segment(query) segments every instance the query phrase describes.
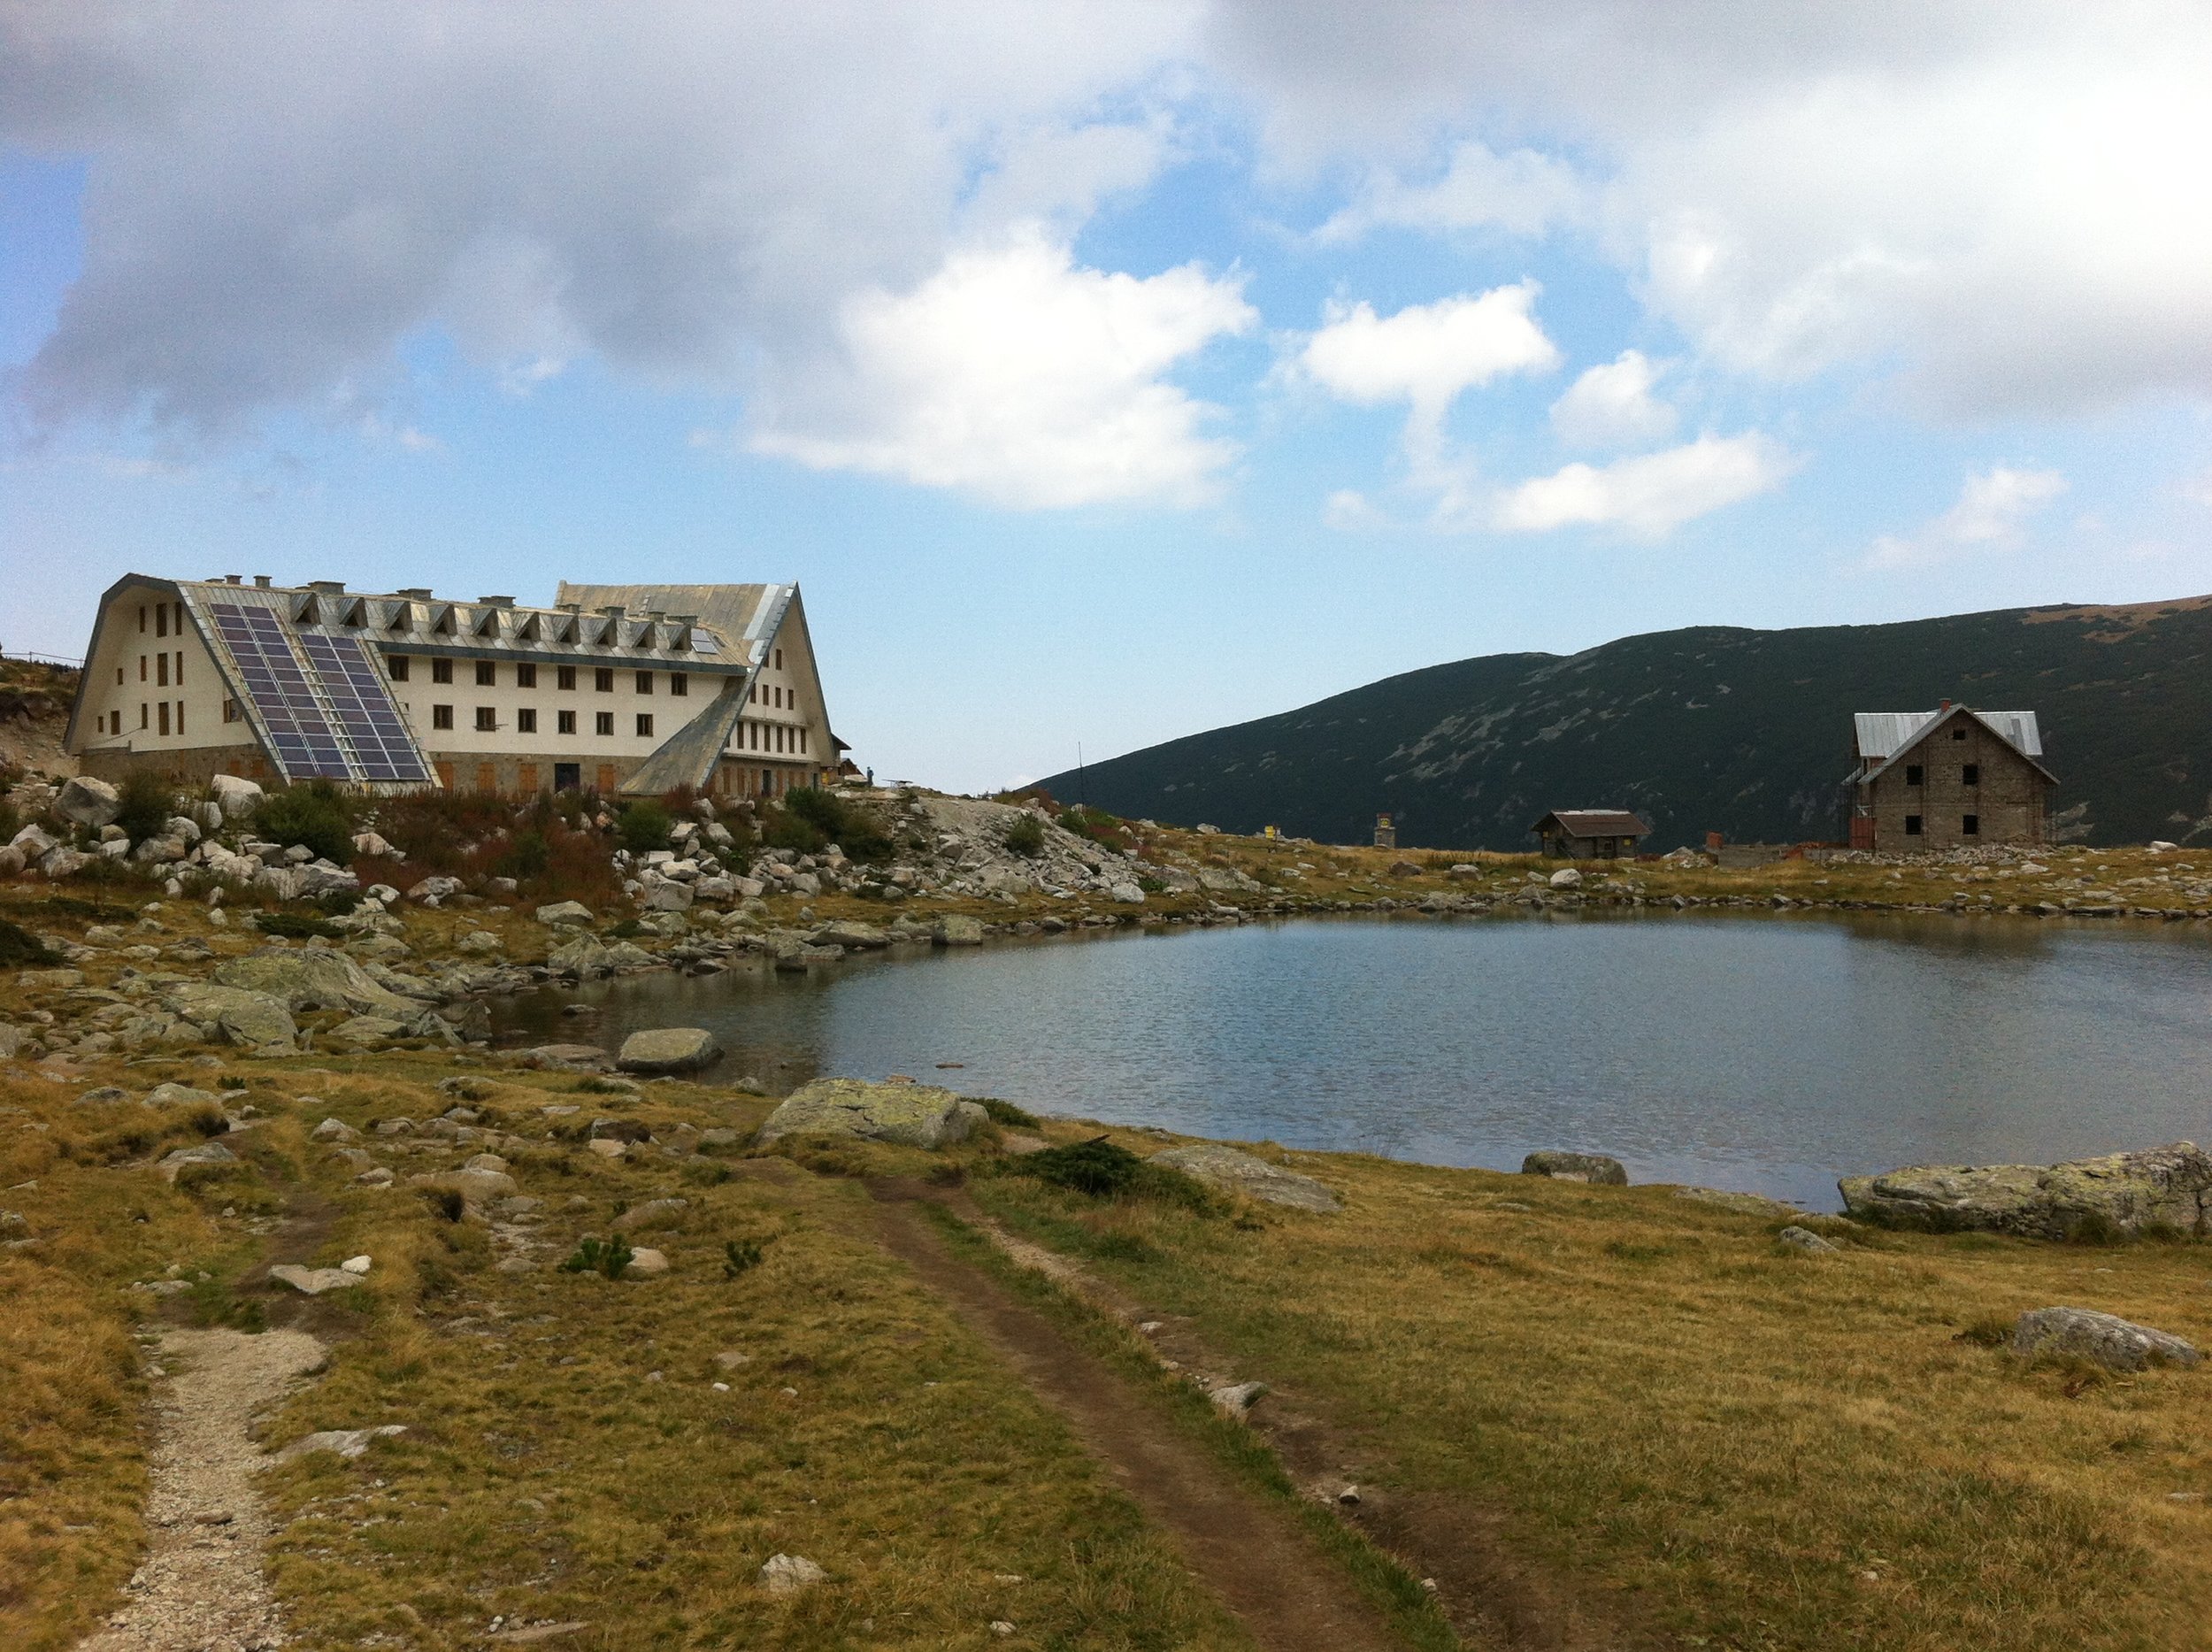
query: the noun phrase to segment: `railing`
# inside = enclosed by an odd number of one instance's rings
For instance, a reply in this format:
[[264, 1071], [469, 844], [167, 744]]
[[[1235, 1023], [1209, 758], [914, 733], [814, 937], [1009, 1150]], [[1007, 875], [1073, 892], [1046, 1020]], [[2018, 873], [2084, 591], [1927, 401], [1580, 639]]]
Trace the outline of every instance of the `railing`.
[[84, 660], [80, 657], [54, 656], [35, 651], [21, 650], [12, 651], [0, 648], [0, 659], [8, 659], [33, 663], [40, 663], [78, 668], [83, 667]]

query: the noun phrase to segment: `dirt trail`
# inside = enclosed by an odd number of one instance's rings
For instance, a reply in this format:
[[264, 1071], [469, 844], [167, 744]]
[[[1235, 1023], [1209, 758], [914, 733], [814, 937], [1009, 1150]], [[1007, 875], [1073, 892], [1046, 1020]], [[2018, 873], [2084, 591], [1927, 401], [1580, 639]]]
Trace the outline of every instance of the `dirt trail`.
[[1171, 1534], [1194, 1570], [1240, 1617], [1259, 1645], [1271, 1652], [1381, 1652], [1402, 1644], [1286, 1512], [1241, 1485], [1172, 1426], [1132, 1385], [979, 1271], [953, 1256], [904, 1189], [877, 1187], [879, 1230], [886, 1246], [948, 1301], [1072, 1425], [1078, 1435], [1152, 1519]]
[[324, 1361], [324, 1344], [301, 1330], [273, 1329], [263, 1333], [172, 1328], [163, 1334], [157, 1363], [170, 1373], [162, 1382], [148, 1512], [150, 1551], [126, 1592], [125, 1603], [76, 1652], [246, 1652], [285, 1644], [281, 1618], [262, 1573], [261, 1552], [274, 1529], [250, 1482], [265, 1456], [247, 1435], [252, 1418]]

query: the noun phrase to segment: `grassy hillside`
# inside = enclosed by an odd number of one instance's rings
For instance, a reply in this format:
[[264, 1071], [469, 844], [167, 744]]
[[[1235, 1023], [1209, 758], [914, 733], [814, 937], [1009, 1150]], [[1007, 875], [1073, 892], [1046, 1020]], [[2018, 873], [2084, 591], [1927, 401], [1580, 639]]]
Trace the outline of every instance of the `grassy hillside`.
[[[1326, 841], [1363, 841], [1378, 811], [1395, 811], [1407, 846], [1525, 849], [1529, 824], [1552, 807], [1630, 807], [1645, 814], [1661, 850], [1719, 829], [1733, 841], [1839, 840], [1855, 711], [1926, 709], [1944, 699], [2039, 713], [2065, 837], [2097, 842], [2203, 839], [2212, 824], [2212, 596], [2128, 607], [2010, 610], [1886, 625], [1767, 631], [1701, 626], [1624, 639], [1567, 657], [1530, 653], [1485, 657], [1405, 673], [1277, 716], [1188, 737], [1092, 765], [1079, 782], [1091, 803], [1125, 815], [1251, 832], [1267, 824]], [[1072, 771], [1042, 782], [1059, 796], [1078, 795]]]

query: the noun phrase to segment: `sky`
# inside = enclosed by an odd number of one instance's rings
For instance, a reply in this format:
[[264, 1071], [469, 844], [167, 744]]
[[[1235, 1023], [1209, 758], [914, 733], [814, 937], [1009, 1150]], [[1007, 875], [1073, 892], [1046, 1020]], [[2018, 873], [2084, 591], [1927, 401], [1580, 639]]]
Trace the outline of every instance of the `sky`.
[[121, 575], [254, 573], [549, 602], [557, 580], [800, 581], [837, 731], [879, 776], [983, 791], [1479, 653], [1574, 649], [1673, 626], [1861, 623], [2039, 603], [2139, 601], [2212, 591], [2212, 8], [2204, 4], [1582, 0], [867, 4], [153, 4], [0, 0], [0, 649], [81, 654], [99, 593]]

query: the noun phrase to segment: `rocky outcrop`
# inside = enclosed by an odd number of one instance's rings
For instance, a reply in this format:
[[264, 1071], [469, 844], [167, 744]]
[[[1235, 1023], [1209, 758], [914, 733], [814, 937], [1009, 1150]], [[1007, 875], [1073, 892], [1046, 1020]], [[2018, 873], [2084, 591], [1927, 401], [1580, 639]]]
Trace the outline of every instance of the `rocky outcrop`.
[[911, 1084], [872, 1084], [855, 1080], [817, 1080], [792, 1094], [764, 1123], [755, 1139], [762, 1146], [794, 1135], [847, 1136], [933, 1149], [962, 1141], [988, 1118], [983, 1107], [941, 1087]]
[[2070, 1307], [2051, 1307], [2021, 1314], [2010, 1345], [2015, 1352], [2026, 1356], [2047, 1353], [2084, 1358], [2120, 1372], [2138, 1372], [2154, 1363], [2193, 1366], [2201, 1361], [2200, 1351], [2186, 1340], [2100, 1311]]
[[291, 1011], [311, 1009], [342, 1010], [356, 1015], [411, 1021], [419, 1014], [419, 1006], [380, 984], [347, 955], [325, 947], [265, 948], [224, 963], [213, 972], [216, 983], [263, 994], [282, 1002]]
[[1528, 1154], [1525, 1158], [1520, 1173], [1601, 1185], [1625, 1186], [1629, 1182], [1624, 1168], [1618, 1160], [1609, 1156], [1558, 1150], [1545, 1150]]
[[1169, 1149], [1153, 1156], [1152, 1162], [1180, 1172], [1215, 1187], [1271, 1203], [1317, 1212], [1333, 1212], [1341, 1207], [1336, 1195], [1321, 1181], [1285, 1169], [1238, 1149], [1213, 1144], [1197, 1144]]
[[283, 1048], [296, 1044], [298, 1030], [284, 1001], [267, 994], [237, 987], [190, 983], [173, 988], [162, 1001], [167, 1011], [198, 1026], [205, 1036], [254, 1048]]
[[1908, 1167], [1876, 1176], [1844, 1178], [1839, 1184], [1847, 1211], [1859, 1219], [1896, 1226], [2001, 1232], [2051, 1241], [2104, 1233], [2123, 1237], [2164, 1229], [2202, 1237], [2212, 1228], [2212, 1157], [2187, 1141], [2156, 1148], [2040, 1167], [2026, 1165]]

